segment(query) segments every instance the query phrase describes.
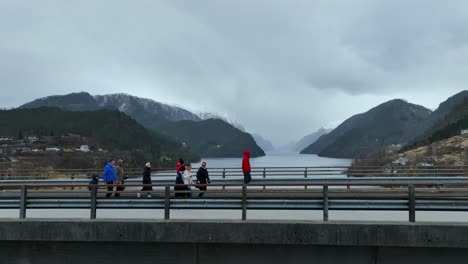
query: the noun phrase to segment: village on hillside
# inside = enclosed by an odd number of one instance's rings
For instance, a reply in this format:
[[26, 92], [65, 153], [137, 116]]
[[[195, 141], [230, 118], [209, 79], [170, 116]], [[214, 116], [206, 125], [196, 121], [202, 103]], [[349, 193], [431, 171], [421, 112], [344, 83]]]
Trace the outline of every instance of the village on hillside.
[[0, 137], [0, 165], [5, 165], [2, 167], [11, 167], [12, 164], [19, 163], [22, 165], [39, 166], [43, 162], [45, 166], [44, 159], [46, 158], [51, 161], [62, 159], [65, 157], [72, 155], [85, 157], [93, 155], [105, 154], [109, 151], [105, 149], [92, 139], [73, 134], [66, 134], [59, 136], [27, 136], [23, 138], [21, 135], [16, 138], [8, 137]]
[[380, 158], [369, 160], [354, 160], [353, 166], [381, 166], [386, 168], [390, 171], [392, 168], [403, 167], [422, 167], [429, 168], [439, 166], [463, 166], [468, 165], [468, 130], [461, 130], [459, 135], [443, 140], [435, 142], [429, 145], [422, 146], [406, 151], [402, 151], [404, 146], [401, 144], [395, 144], [387, 146]]

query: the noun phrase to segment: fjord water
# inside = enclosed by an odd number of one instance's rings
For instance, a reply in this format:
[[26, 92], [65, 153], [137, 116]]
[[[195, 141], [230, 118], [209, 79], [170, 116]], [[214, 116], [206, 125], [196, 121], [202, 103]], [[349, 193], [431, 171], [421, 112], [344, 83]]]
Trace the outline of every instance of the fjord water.
[[[351, 159], [337, 159], [320, 157], [316, 155], [305, 155], [297, 153], [287, 152], [270, 152], [266, 156], [257, 158], [251, 158], [250, 162], [252, 167], [307, 167], [330, 166], [347, 166], [351, 164]], [[236, 168], [241, 166], [242, 158], [206, 158], [201, 160], [207, 163], [208, 167], [217, 168], [223, 168], [227, 167], [232, 168]], [[194, 164], [194, 168], [200, 167], [201, 162]]]

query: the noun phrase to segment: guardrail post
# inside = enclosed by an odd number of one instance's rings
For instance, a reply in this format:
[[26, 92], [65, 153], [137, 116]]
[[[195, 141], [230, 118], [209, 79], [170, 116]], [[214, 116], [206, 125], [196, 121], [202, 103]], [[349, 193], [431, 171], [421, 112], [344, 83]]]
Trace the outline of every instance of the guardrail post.
[[247, 218], [247, 187], [248, 186], [244, 185], [242, 187], [242, 219], [244, 222]]
[[170, 187], [171, 186], [167, 185], [165, 187], [165, 205], [164, 218], [165, 220], [169, 220], [170, 218]]
[[323, 221], [328, 221], [329, 219], [329, 199], [328, 186], [323, 186]]
[[[349, 175], [347, 172], [346, 177], [349, 182], [350, 175], [349, 177]], [[347, 190], [350, 190], [351, 188], [351, 186], [349, 185], [347, 185]]]
[[[265, 180], [266, 176], [266, 168], [264, 168], [263, 171], [263, 177]], [[263, 189], [264, 190], [266, 190], [266, 186], [264, 184]]]
[[97, 213], [97, 197], [98, 185], [96, 184], [92, 184], [91, 187], [91, 206], [90, 219], [96, 219]]
[[416, 199], [415, 189], [414, 185], [410, 185], [408, 186], [409, 196], [409, 220], [412, 224], [413, 223], [416, 221], [416, 202], [415, 197]]
[[[308, 170], [306, 166], [304, 173], [304, 178], [306, 179], [308, 176]], [[307, 184], [306, 186], [305, 184], [304, 189], [307, 190], [308, 188]]]
[[21, 185], [20, 203], [20, 219], [24, 219], [26, 218], [27, 200], [27, 187], [28, 186], [24, 185], [22, 187]]
[[[223, 168], [223, 171], [222, 176], [224, 180], [226, 177], [226, 170], [227, 169]], [[227, 188], [223, 185], [222, 189], [224, 190]]]

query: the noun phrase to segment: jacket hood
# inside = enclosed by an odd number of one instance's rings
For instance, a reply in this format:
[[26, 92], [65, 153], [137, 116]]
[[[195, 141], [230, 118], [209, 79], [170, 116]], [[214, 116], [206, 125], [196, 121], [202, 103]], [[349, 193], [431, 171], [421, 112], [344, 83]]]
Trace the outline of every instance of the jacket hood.
[[244, 152], [244, 156], [249, 157], [250, 157], [250, 151], [249, 150], [245, 150]]

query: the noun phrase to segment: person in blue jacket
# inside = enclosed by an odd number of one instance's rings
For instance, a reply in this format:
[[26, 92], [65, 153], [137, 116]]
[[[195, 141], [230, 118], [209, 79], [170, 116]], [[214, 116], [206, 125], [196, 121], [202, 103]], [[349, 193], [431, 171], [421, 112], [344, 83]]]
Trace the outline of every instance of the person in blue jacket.
[[186, 169], [186, 167], [181, 165], [180, 170], [177, 174], [174, 188], [175, 192], [175, 197], [181, 197], [188, 198], [189, 196], [189, 187], [185, 185], [183, 174], [185, 173]]
[[116, 181], [115, 172], [115, 168], [114, 170], [115, 164], [115, 160], [113, 159], [111, 159], [105, 167], [104, 169], [103, 176], [103, 181], [108, 185], [107, 189], [108, 191], [106, 195], [106, 197], [111, 197], [113, 192], [114, 187], [112, 186], [115, 182]]

